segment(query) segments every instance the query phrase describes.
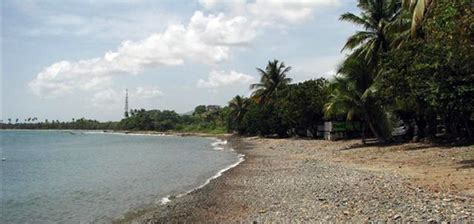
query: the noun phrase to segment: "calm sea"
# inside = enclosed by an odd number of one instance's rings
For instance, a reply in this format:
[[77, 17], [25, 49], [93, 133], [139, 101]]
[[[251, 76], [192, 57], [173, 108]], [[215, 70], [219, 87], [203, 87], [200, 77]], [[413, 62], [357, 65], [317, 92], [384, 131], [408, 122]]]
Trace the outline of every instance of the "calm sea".
[[1, 188], [0, 197], [2, 206], [0, 219], [2, 223], [42, 223], [63, 222], [67, 223], [90, 222], [109, 222], [122, 216], [128, 212], [160, 204], [165, 196], [183, 193], [204, 184], [223, 169], [239, 161], [239, 156], [230, 149], [218, 144], [215, 139], [194, 137], [158, 136], [107, 134], [98, 132], [80, 131], [9, 131], [0, 131], [1, 149]]

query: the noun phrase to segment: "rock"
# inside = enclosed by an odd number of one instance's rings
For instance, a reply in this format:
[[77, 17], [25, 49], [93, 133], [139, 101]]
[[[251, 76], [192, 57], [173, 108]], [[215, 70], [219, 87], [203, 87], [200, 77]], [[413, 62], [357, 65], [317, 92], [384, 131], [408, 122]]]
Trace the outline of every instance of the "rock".
[[257, 212], [259, 213], [265, 213], [269, 210], [265, 209], [262, 209]]

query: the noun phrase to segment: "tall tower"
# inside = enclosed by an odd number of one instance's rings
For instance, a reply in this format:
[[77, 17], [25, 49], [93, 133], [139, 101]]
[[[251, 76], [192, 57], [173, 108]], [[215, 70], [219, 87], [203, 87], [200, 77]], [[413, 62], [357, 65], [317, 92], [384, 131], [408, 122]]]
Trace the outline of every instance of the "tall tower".
[[124, 114], [125, 118], [128, 118], [129, 117], [128, 106], [128, 89], [126, 89], [125, 102], [125, 110]]

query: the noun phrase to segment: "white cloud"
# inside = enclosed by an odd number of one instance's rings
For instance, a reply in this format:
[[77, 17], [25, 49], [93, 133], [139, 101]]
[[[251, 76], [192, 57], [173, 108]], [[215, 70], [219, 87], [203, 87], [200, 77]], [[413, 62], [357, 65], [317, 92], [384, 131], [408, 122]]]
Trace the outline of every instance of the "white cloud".
[[156, 87], [137, 87], [135, 90], [130, 93], [131, 97], [138, 99], [151, 99], [159, 97], [163, 95], [163, 92], [161, 91]]
[[256, 36], [256, 27], [244, 17], [235, 17], [227, 18], [223, 14], [206, 16], [198, 11], [192, 17], [187, 26], [179, 24], [169, 26], [163, 33], [154, 33], [147, 38], [139, 41], [124, 41], [116, 51], [109, 51], [102, 57], [71, 62], [67, 61], [56, 62], [42, 71], [28, 84], [35, 94], [41, 96], [57, 96], [75, 90], [87, 90], [101, 88], [110, 84], [112, 77], [118, 74], [138, 74], [146, 68], [161, 66], [174, 66], [183, 64], [187, 60], [210, 64], [220, 62], [229, 58], [231, 48], [235, 45], [240, 45], [248, 43]]
[[200, 79], [197, 83], [197, 87], [204, 88], [214, 88], [236, 84], [245, 84], [249, 83], [254, 80], [253, 76], [248, 75], [234, 71], [233, 70], [229, 72], [221, 71], [217, 71], [213, 70], [215, 71], [211, 71], [209, 75], [207, 80]]
[[[124, 103], [125, 94], [124, 90], [120, 91], [110, 88], [96, 92], [92, 97], [90, 102], [93, 106], [101, 108], [109, 108], [114, 109], [122, 107]], [[156, 99], [164, 94], [159, 88], [152, 86], [145, 86], [143, 87], [137, 87], [133, 89], [129, 90], [129, 96], [130, 100], [136, 105], [142, 105], [147, 103], [147, 101]]]
[[245, 14], [249, 17], [264, 24], [270, 24], [281, 21], [292, 23], [299, 23], [311, 18], [315, 10], [332, 7], [336, 7], [340, 5], [340, 0], [294, 0], [290, 1], [274, 0], [262, 0], [248, 1], [244, 0], [232, 1], [202, 0], [200, 0], [201, 5], [208, 10], [228, 10], [238, 14]]
[[[178, 66], [188, 61], [207, 64], [214, 64], [230, 59], [233, 48], [251, 43], [256, 37], [263, 26], [274, 23], [278, 25], [280, 21], [288, 23], [298, 23], [310, 18], [315, 10], [339, 5], [339, 0], [303, 0], [287, 1], [265, 0], [245, 1], [247, 0], [228, 1], [200, 0], [203, 7], [211, 11], [221, 9], [236, 16], [229, 16], [223, 13], [205, 14], [197, 10], [187, 24], [175, 23], [170, 25], [162, 32], [156, 32], [141, 40], [135, 41], [125, 40], [116, 50], [107, 52], [101, 57], [76, 61], [59, 61], [43, 69], [29, 84], [30, 89], [38, 96], [47, 97], [52, 97], [79, 90], [88, 91], [95, 91], [108, 88], [112, 85], [114, 77], [121, 74], [140, 74], [144, 69], [162, 66]], [[53, 27], [53, 31], [61, 32], [61, 28], [57, 30], [54, 28], [75, 27], [75, 32], [85, 35], [112, 27], [115, 32], [124, 32], [120, 27], [123, 23], [115, 24], [113, 20], [100, 17], [88, 18], [65, 14], [48, 16], [47, 22]], [[236, 78], [246, 80], [247, 76], [237, 72], [226, 74], [219, 72], [213, 71], [207, 81], [199, 80], [199, 86], [211, 88], [227, 84], [227, 79]], [[143, 20], [156, 22], [155, 17], [151, 17]], [[138, 24], [135, 20], [129, 24]]]
[[122, 99], [119, 93], [116, 91], [112, 89], [105, 89], [107, 90], [100, 91], [94, 94], [92, 98], [91, 97], [91, 102], [93, 106], [104, 108], [111, 108], [109, 107], [115, 108], [118, 106]]
[[250, 11], [253, 15], [261, 20], [278, 20], [282, 19], [288, 22], [293, 23], [299, 23], [311, 18], [313, 13], [315, 9], [326, 7], [331, 7], [339, 5], [339, 0], [295, 0], [291, 1], [269, 0], [256, 0], [255, 2], [248, 5]]

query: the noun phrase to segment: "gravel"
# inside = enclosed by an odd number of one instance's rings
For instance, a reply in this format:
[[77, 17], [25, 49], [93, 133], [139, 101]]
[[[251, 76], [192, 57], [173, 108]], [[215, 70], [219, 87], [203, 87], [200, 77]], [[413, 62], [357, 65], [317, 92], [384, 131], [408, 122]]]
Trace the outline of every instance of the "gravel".
[[331, 147], [339, 147], [334, 142], [287, 139], [238, 138], [232, 138], [231, 142], [236, 150], [244, 154], [246, 160], [238, 166], [228, 171], [221, 177], [214, 180], [208, 185], [183, 197], [177, 198], [167, 204], [135, 217], [132, 221], [128, 220], [120, 222], [146, 223], [187, 222], [251, 222], [255, 223], [286, 222], [378, 222], [401, 223], [412, 222], [435, 223], [453, 222], [474, 223], [474, 199], [441, 193], [433, 193], [415, 186], [410, 179], [390, 172], [362, 170], [342, 163], [328, 162], [327, 157], [332, 155]]

